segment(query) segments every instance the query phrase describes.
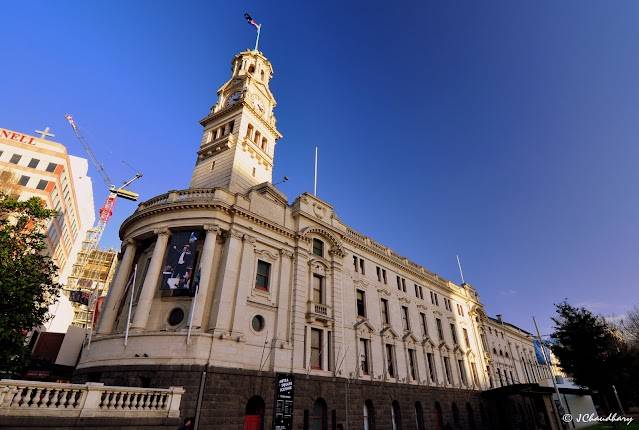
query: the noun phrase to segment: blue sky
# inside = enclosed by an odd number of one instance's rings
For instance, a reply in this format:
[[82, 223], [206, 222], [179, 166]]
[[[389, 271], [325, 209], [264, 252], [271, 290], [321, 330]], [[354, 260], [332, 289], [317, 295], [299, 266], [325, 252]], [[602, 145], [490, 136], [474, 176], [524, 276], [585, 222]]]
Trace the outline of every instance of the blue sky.
[[[278, 125], [284, 136], [276, 148], [275, 178], [291, 177], [281, 188], [291, 199], [312, 187], [313, 147], [320, 146], [319, 196], [333, 204], [344, 222], [442, 275], [458, 282], [455, 254], [461, 254], [466, 279], [477, 288], [488, 311], [531, 330], [531, 314], [536, 316], [547, 333], [554, 304], [564, 298], [604, 314], [618, 314], [639, 302], [639, 195], [637, 191], [639, 144], [639, 2], [551, 1], [502, 1], [298, 2], [216, 1], [4, 2], [0, 41], [3, 63], [0, 69], [0, 126], [26, 132], [48, 125], [73, 154], [85, 156], [62, 115], [73, 113], [111, 176], [121, 181], [134, 174], [123, 159], [146, 174], [134, 188], [146, 199], [170, 189], [187, 188], [201, 132], [198, 122], [215, 102], [217, 89], [228, 77], [232, 55], [254, 44], [254, 31], [241, 17], [248, 10], [263, 26], [261, 49], [275, 66], [272, 89], [278, 100]], [[136, 205], [121, 200], [102, 242], [107, 246], [118, 247], [117, 227]], [[92, 169], [98, 207], [107, 193]]]

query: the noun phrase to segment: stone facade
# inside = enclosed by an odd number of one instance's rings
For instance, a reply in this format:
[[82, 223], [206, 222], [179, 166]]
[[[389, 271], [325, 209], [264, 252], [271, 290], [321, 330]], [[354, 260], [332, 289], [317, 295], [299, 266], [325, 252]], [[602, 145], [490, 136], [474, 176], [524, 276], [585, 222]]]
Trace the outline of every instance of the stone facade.
[[[481, 392], [490, 388], [491, 356], [487, 334], [491, 323], [472, 285], [452, 283], [345, 225], [328, 202], [305, 192], [292, 203], [271, 183], [275, 141], [280, 137], [273, 114], [275, 100], [268, 87], [273, 68], [261, 53], [247, 50], [233, 58], [231, 79], [219, 89], [217, 103], [202, 122], [204, 131], [191, 183], [188, 190], [171, 191], [142, 203], [119, 229], [123, 245], [119, 266], [102, 313], [97, 335], [80, 359], [76, 379], [126, 385], [185, 386], [183, 416], [198, 415], [203, 428], [237, 429], [246, 415], [262, 415], [267, 429], [270, 425], [275, 373], [296, 375], [294, 428], [431, 428], [432, 422], [448, 423], [455, 428], [481, 428]], [[484, 418], [482, 428], [497, 428]], [[441, 420], [437, 419], [436, 401], [441, 409]], [[200, 386], [204, 370], [206, 383]]]

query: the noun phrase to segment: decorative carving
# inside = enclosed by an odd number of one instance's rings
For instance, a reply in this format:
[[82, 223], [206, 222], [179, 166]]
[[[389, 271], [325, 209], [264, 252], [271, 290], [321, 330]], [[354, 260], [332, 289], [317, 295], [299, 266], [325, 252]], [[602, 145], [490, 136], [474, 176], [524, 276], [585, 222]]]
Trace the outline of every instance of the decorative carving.
[[408, 305], [410, 304], [410, 300], [404, 297], [401, 297], [397, 300], [401, 303]]
[[153, 233], [158, 236], [164, 235], [168, 235], [170, 234], [170, 230], [169, 229], [165, 227], [166, 228], [161, 228], [155, 229], [154, 228]]
[[294, 257], [294, 253], [291, 251], [284, 249], [280, 249], [279, 252], [281, 256], [287, 257], [291, 259]]
[[247, 234], [245, 234], [242, 236], [242, 240], [254, 246], [256, 243], [257, 242], [256, 238]]
[[382, 288], [378, 288], [377, 290], [379, 294], [386, 295], [384, 296], [389, 296], [392, 294], [386, 289]]
[[344, 257], [346, 254], [339, 240], [331, 233], [325, 229], [317, 227], [308, 227], [300, 231], [300, 237], [306, 240], [310, 240], [310, 234], [314, 233], [322, 236], [327, 239], [331, 246], [329, 253], [329, 255], [335, 255], [339, 257]]
[[136, 240], [132, 238], [128, 238], [123, 241], [123, 245], [127, 246], [137, 246], [137, 242]]
[[235, 229], [231, 229], [227, 231], [227, 236], [228, 234], [230, 238], [231, 237], [238, 239], [243, 240], [245, 234]]
[[218, 235], [222, 232], [221, 231], [220, 227], [216, 224], [205, 224], [203, 227], [204, 230], [208, 232], [212, 232], [217, 235]]
[[312, 206], [313, 207], [313, 211], [316, 216], [321, 219], [325, 218], [326, 214], [326, 208], [323, 206], [319, 204], [314, 202]]
[[278, 256], [277, 254], [269, 250], [263, 249], [256, 249], [255, 252], [256, 254], [261, 256], [265, 256], [271, 260], [277, 260]]
[[369, 285], [370, 284], [366, 281], [362, 279], [355, 279], [353, 282], [354, 286], [357, 288], [361, 288], [366, 289]]

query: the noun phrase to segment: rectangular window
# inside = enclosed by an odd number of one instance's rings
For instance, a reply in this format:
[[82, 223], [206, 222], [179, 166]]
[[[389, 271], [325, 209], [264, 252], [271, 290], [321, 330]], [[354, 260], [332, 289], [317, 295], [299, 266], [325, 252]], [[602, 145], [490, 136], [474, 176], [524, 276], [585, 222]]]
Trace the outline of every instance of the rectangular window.
[[471, 363], [471, 367], [472, 377], [475, 385], [478, 386], [479, 386], [479, 382], [477, 368], [475, 363]]
[[410, 376], [412, 380], [417, 380], [416, 357], [416, 351], [412, 349], [408, 349], [409, 366], [409, 370]]
[[37, 168], [38, 164], [39, 164], [40, 160], [33, 158], [32, 158], [28, 164], [28, 167], [31, 168]]
[[369, 339], [360, 339], [359, 351], [360, 359], [360, 369], [363, 375], [369, 375]]
[[401, 290], [401, 280], [400, 276], [396, 276], [397, 286], [398, 290]]
[[312, 369], [322, 369], [322, 330], [313, 328], [311, 330], [311, 362], [310, 364]]
[[448, 357], [443, 357], [444, 362], [444, 366], [446, 381], [446, 383], [451, 384], [452, 384], [451, 370], [450, 365], [450, 361]]
[[430, 378], [432, 383], [437, 383], [436, 371], [435, 366], [434, 357], [433, 353], [427, 353], [427, 359], [428, 367]]
[[18, 182], [18, 185], [25, 186], [26, 186], [29, 181], [30, 177], [25, 175], [22, 175]]
[[324, 244], [321, 240], [314, 238], [313, 241], [313, 254], [322, 257], [324, 256]]
[[437, 294], [431, 291], [430, 293], [431, 299], [431, 303], [436, 306], [438, 306], [438, 299]]
[[49, 163], [46, 169], [47, 172], [54, 172], [57, 166], [57, 164], [52, 162], [50, 163]]
[[402, 283], [402, 291], [405, 292], [406, 292], [406, 282], [405, 278], [403, 278], [401, 279]]
[[359, 268], [358, 267], [358, 260], [357, 256], [353, 256], [354, 271], [357, 272], [358, 272]]
[[324, 279], [321, 275], [313, 274], [313, 303], [324, 304]]
[[365, 264], [364, 260], [360, 258], [359, 260], [360, 272], [363, 276], [365, 273]]
[[439, 339], [440, 341], [444, 341], [444, 337], [441, 319], [437, 318], [436, 317], [436, 322]]
[[385, 346], [386, 350], [387, 368], [388, 375], [391, 377], [395, 377], [395, 367], [394, 365], [395, 361], [394, 346], [390, 344], [386, 344]]
[[466, 375], [465, 372], [465, 368], [463, 360], [459, 359], [461, 360], [458, 360], [458, 365], [459, 369], [460, 377], [462, 384], [467, 385]]
[[427, 317], [425, 313], [421, 312], [420, 313], [421, 324], [422, 332], [423, 336], [426, 337], [428, 336], [428, 332]]
[[356, 293], [357, 315], [362, 317], [366, 317], [365, 306], [365, 295], [364, 291], [360, 290], [357, 290]]
[[383, 281], [382, 280], [381, 273], [381, 269], [378, 265], [376, 268], [376, 273], [378, 281], [379, 282]]
[[407, 306], [401, 306], [401, 311], [402, 323], [404, 331], [406, 331], [410, 330], [410, 326], [408, 308]]
[[47, 186], [48, 185], [48, 181], [46, 180], [40, 180], [36, 187], [36, 188], [40, 190], [44, 190]]
[[453, 343], [455, 345], [459, 344], [458, 343], [458, 341], [456, 333], [456, 329], [455, 325], [451, 323], [450, 326]]
[[269, 287], [271, 264], [269, 263], [258, 259], [256, 279], [255, 284], [255, 288], [266, 291], [269, 291]]
[[470, 348], [470, 344], [468, 332], [466, 328], [463, 328], [463, 334], [465, 342], [467, 348]]
[[386, 270], [384, 269], [382, 269], [382, 273], [383, 283], [386, 284], [387, 284], [387, 279]]
[[13, 154], [9, 161], [9, 162], [13, 164], [18, 164], [21, 159], [22, 156], [18, 154]]
[[382, 322], [385, 324], [390, 324], [389, 319], [389, 317], [388, 300], [387, 300], [383, 298], [381, 300], [381, 304]]

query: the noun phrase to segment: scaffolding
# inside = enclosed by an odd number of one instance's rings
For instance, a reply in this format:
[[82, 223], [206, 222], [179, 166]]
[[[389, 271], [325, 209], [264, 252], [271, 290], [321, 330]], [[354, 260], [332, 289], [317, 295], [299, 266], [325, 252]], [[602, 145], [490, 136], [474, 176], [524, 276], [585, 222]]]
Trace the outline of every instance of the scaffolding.
[[89, 230], [78, 254], [71, 274], [64, 289], [74, 308], [74, 316], [72, 325], [92, 330], [95, 321], [94, 314], [98, 302], [107, 294], [110, 283], [114, 273], [117, 260], [117, 253], [114, 249], [106, 250], [97, 249], [96, 236], [93, 228]]

